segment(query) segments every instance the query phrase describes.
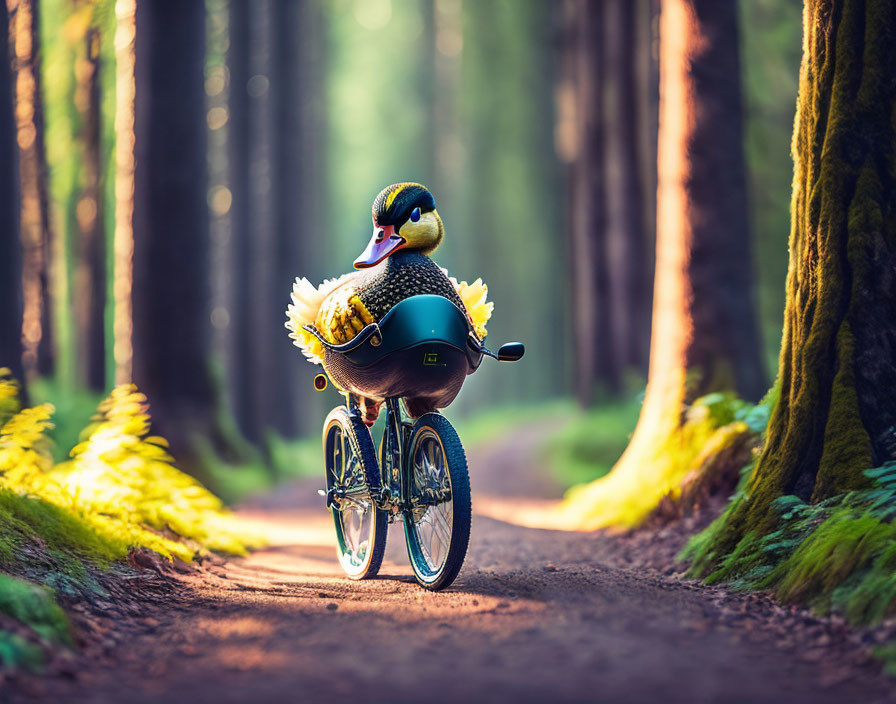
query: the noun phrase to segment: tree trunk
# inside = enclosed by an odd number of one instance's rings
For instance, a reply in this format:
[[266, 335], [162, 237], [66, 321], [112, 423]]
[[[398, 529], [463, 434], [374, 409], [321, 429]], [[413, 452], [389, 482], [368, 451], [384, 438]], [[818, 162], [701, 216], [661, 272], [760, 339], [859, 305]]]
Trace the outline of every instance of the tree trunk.
[[636, 4], [630, 0], [605, 0], [604, 5], [604, 54], [606, 90], [605, 128], [603, 132], [603, 148], [606, 160], [606, 254], [609, 299], [609, 337], [602, 343], [609, 345], [613, 353], [614, 375], [620, 377], [628, 370], [647, 372], [651, 299], [649, 243], [646, 230], [644, 190], [641, 171], [639, 117], [647, 101], [638, 99], [639, 86], [636, 79], [636, 64], [641, 47], [636, 42]]
[[271, 139], [274, 187], [274, 249], [270, 274], [266, 277], [271, 303], [268, 309], [259, 312], [266, 320], [272, 356], [268, 363], [273, 371], [267, 406], [266, 425], [289, 437], [297, 436], [302, 429], [303, 391], [311, 387], [308, 365], [300, 364], [291, 341], [284, 334], [284, 301], [298, 272], [313, 272], [313, 243], [319, 240], [311, 233], [320, 232], [324, 225], [321, 212], [323, 175], [319, 145], [324, 137], [323, 126], [318, 120], [320, 87], [317, 82], [318, 60], [318, 39], [321, 27], [314, 4], [303, 0], [274, 3], [272, 10], [272, 62], [278, 69], [273, 87], [275, 101]]
[[658, 186], [657, 249], [649, 375], [644, 405], [632, 441], [610, 475], [579, 491], [570, 501], [569, 510], [591, 528], [611, 524], [638, 524], [665, 494], [675, 488], [689, 470], [687, 440], [681, 433], [686, 406], [700, 396], [716, 390], [734, 390], [747, 399], [758, 400], [765, 388], [753, 294], [742, 139], [736, 3], [713, 0], [668, 0], [663, 3], [660, 24], [661, 57]]
[[136, 153], [134, 219], [133, 290], [133, 373], [135, 382], [149, 397], [156, 429], [170, 441], [174, 455], [189, 465], [192, 459], [192, 433], [209, 433], [214, 424], [216, 401], [209, 365], [210, 318], [209, 313], [208, 215], [206, 201], [204, 53], [205, 17], [204, 3], [175, 0], [156, 0], [137, 4], [135, 145]]
[[84, 63], [76, 73], [78, 82], [74, 98], [82, 123], [81, 141], [83, 146], [83, 186], [77, 208], [79, 234], [75, 280], [74, 308], [77, 325], [77, 362], [78, 378], [82, 386], [99, 391], [106, 389], [105, 336], [106, 270], [106, 255], [101, 178], [102, 163], [100, 84], [100, 31], [90, 27], [85, 36], [85, 55], [78, 61]]
[[15, 97], [21, 192], [21, 211], [20, 221], [23, 245], [23, 281], [24, 299], [23, 322], [24, 363], [28, 375], [50, 375], [54, 369], [53, 355], [54, 349], [51, 313], [50, 278], [51, 235], [49, 216], [39, 53], [38, 4], [36, 0], [13, 0], [9, 2], [11, 35], [15, 40], [13, 48], [16, 85]]
[[896, 458], [896, 365], [896, 175], [896, 125], [892, 118], [896, 109], [896, 40], [896, 0], [808, 0], [804, 9], [804, 35], [799, 97], [793, 144], [795, 168], [785, 322], [778, 374], [777, 402], [771, 416], [765, 444], [751, 478], [749, 497], [736, 506], [718, 540], [716, 554], [725, 555], [750, 531], [766, 531], [774, 520], [769, 504], [778, 496], [791, 494], [817, 502], [867, 484], [863, 471]]
[[135, 65], [136, 9], [134, 0], [116, 0], [115, 62], [115, 113], [114, 117], [115, 149], [113, 260], [113, 351], [116, 385], [133, 381], [133, 304], [132, 300], [133, 276], [135, 176], [135, 140], [136, 84]]
[[[648, 275], [645, 290], [649, 302], [653, 300], [653, 281], [655, 268], [657, 173], [657, 150], [659, 95], [659, 32], [660, 0], [639, 0], [637, 4], [634, 61], [636, 65], [636, 80], [638, 87], [639, 106], [637, 111], [638, 131], [638, 157], [640, 162], [641, 188], [643, 194], [644, 224], [649, 251], [646, 264]], [[648, 361], [650, 335], [648, 331]]]
[[[671, 0], [663, 6], [661, 18], [661, 101], [660, 105], [657, 269], [654, 318], [655, 344], [651, 352], [650, 385], [670, 392], [657, 397], [661, 406], [677, 396], [683, 404], [713, 390], [730, 389], [751, 400], [758, 400], [766, 389], [754, 303], [753, 267], [746, 197], [745, 166], [742, 139], [742, 112], [736, 3], [720, 3], [707, 0]], [[683, 372], [693, 377], [685, 389], [679, 379]]]
[[0, 367], [7, 367], [18, 381], [24, 385], [24, 372], [22, 364], [22, 276], [21, 265], [22, 251], [19, 224], [19, 191], [15, 140], [16, 132], [14, 113], [12, 76], [11, 72], [7, 6], [5, 2], [0, 2], [0, 238], [2, 245], [0, 256], [0, 336]]
[[572, 323], [575, 361], [574, 386], [580, 402], [586, 406], [592, 403], [599, 383], [613, 391], [618, 390], [621, 380], [614, 363], [611, 345], [607, 344], [610, 333], [610, 292], [606, 247], [604, 161], [604, 87], [602, 81], [604, 70], [600, 39], [602, 31], [602, 4], [580, 0], [573, 0], [567, 8], [566, 39], [563, 43], [570, 51], [566, 64], [573, 95], [571, 154], [569, 199], [570, 217], [571, 296], [575, 312]]
[[276, 229], [273, 187], [275, 151], [273, 140], [274, 116], [276, 95], [271, 88], [278, 68], [272, 60], [273, 0], [257, 0], [250, 4], [249, 71], [249, 209], [251, 253], [248, 263], [250, 285], [248, 292], [249, 309], [248, 330], [251, 341], [249, 366], [245, 369], [249, 376], [249, 438], [260, 441], [271, 417], [271, 390], [278, 377], [273, 361], [275, 345], [270, 332], [270, 316], [272, 308], [281, 309], [282, 292], [278, 297], [273, 297], [270, 283], [276, 252]]
[[585, 406], [593, 402], [596, 389], [618, 393], [629, 370], [646, 373], [650, 333], [652, 239], [647, 230], [642, 129], [647, 127], [640, 118], [650, 103], [646, 81], [639, 84], [636, 68], [640, 49], [636, 34], [637, 5], [623, 0], [596, 3], [579, 0], [567, 4], [565, 83], [572, 86], [569, 145], [560, 151], [570, 150], [570, 198], [572, 293], [577, 314], [573, 325], [576, 363], [575, 385], [579, 399]]
[[230, 76], [228, 177], [232, 198], [230, 213], [230, 245], [228, 249], [229, 296], [227, 302], [230, 320], [230, 331], [227, 355], [233, 412], [240, 429], [247, 438], [257, 441], [250, 400], [252, 392], [251, 352], [252, 344], [249, 328], [251, 318], [249, 268], [252, 253], [250, 224], [249, 133], [249, 12], [250, 6], [248, 0], [231, 0], [229, 14], [229, 49], [227, 55], [227, 64]]

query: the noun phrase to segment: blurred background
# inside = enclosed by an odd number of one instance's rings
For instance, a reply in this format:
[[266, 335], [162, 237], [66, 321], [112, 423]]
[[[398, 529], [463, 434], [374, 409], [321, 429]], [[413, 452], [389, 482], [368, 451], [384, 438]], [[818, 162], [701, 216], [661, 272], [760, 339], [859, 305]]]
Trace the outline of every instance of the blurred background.
[[[0, 257], [0, 362], [22, 380], [32, 403], [49, 399], [56, 407], [54, 438], [58, 457], [67, 455], [102, 397], [117, 383], [133, 380], [148, 395], [154, 420], [192, 471], [230, 499], [299, 471], [316, 471], [319, 427], [338, 395], [314, 393], [311, 381], [318, 369], [305, 362], [282, 326], [294, 277], [318, 281], [347, 271], [370, 237], [370, 203], [383, 186], [408, 179], [430, 187], [447, 231], [435, 259], [459, 280], [485, 279], [495, 306], [488, 343], [523, 340], [528, 352], [521, 365], [484, 365], [449, 411], [470, 443], [521, 417], [573, 419], [551, 451], [562, 486], [592, 479], [613, 466], [636, 423], [647, 372], [654, 258], [659, 0], [0, 0], [0, 20], [9, 26], [8, 63], [0, 68]], [[750, 221], [755, 259], [755, 289], [768, 368], [775, 368], [784, 304], [791, 172], [789, 151], [800, 51], [799, 0], [739, 0], [741, 65], [742, 102]], [[600, 295], [593, 311], [583, 306], [575, 291], [590, 276]]]

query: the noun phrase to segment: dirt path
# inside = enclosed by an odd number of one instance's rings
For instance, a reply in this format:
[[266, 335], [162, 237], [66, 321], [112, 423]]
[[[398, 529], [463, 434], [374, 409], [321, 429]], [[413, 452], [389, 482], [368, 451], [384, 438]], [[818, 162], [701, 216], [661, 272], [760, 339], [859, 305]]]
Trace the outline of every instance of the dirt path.
[[[306, 482], [246, 506], [243, 516], [266, 523], [277, 534], [275, 544], [250, 556], [211, 568], [212, 574], [186, 575], [177, 597], [147, 609], [123, 633], [112, 634], [103, 654], [79, 665], [77, 678], [32, 684], [30, 699], [76, 702], [292, 702], [296, 701], [433, 702], [814, 702], [887, 702], [896, 690], [869, 657], [859, 637], [840, 624], [781, 609], [762, 596], [736, 596], [632, 564], [639, 554], [627, 540], [598, 535], [535, 530], [477, 515], [468, 560], [453, 589], [435, 595], [416, 588], [411, 579], [399, 526], [391, 532], [386, 562], [380, 579], [357, 584], [342, 578], [334, 557], [331, 524], [314, 491], [316, 484]], [[537, 472], [530, 457], [538, 435], [530, 433], [507, 448], [487, 448], [470, 458], [477, 503], [486, 506], [502, 500], [487, 494], [503, 484], [496, 476]], [[523, 498], [502, 501], [504, 511]]]

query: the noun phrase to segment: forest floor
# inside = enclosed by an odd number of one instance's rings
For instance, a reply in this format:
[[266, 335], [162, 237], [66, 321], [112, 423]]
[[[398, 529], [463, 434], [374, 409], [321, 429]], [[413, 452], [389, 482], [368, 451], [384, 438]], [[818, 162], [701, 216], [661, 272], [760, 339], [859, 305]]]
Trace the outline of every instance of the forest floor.
[[626, 535], [560, 532], [520, 527], [509, 520], [516, 509], [556, 498], [560, 491], [536, 465], [534, 447], [544, 433], [534, 431], [479, 448], [470, 457], [476, 515], [468, 558], [457, 582], [446, 592], [430, 593], [416, 587], [410, 574], [399, 524], [393, 530], [380, 578], [360, 583], [344, 579], [334, 556], [332, 524], [315, 491], [319, 482], [304, 480], [245, 503], [239, 515], [270, 530], [273, 544], [242, 559], [211, 559], [198, 569], [163, 570], [148, 556], [132, 577], [132, 586], [103, 602], [73, 609], [80, 650], [53, 665], [51, 676], [24, 675], [5, 685], [12, 701], [125, 702], [363, 701], [368, 702], [707, 702], [880, 702], [896, 700], [896, 686], [870, 654], [874, 632], [853, 630], [838, 618], [822, 619], [800, 609], [782, 608], [765, 594], [740, 594], [685, 579], [673, 559], [693, 525], [678, 525]]

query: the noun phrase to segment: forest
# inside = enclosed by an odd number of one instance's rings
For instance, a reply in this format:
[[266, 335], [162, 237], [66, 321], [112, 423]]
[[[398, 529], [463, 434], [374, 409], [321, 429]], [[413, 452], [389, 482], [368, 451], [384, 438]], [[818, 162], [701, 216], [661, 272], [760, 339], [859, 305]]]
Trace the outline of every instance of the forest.
[[[0, 0], [0, 194], [0, 692], [11, 701], [285, 701], [299, 693], [330, 698], [477, 700], [652, 701], [674, 683], [670, 701], [887, 701], [896, 675], [896, 62], [896, 0]], [[390, 313], [378, 317], [368, 277], [327, 282], [353, 270], [375, 277], [426, 254], [453, 279], [440, 276], [470, 325], [465, 379], [423, 415], [405, 391], [370, 399], [350, 389], [333, 359], [352, 360], [352, 342], [380, 346]], [[523, 342], [526, 354], [513, 365], [486, 359], [510, 340]], [[415, 532], [448, 500], [447, 529], [433, 523], [425, 547]], [[447, 483], [425, 489], [417, 472], [440, 464]], [[440, 228], [433, 246], [415, 243], [432, 221]], [[389, 232], [400, 248], [370, 260]], [[447, 555], [428, 577], [442, 529]], [[449, 661], [458, 675], [432, 689]], [[333, 337], [329, 314], [351, 334]]]

